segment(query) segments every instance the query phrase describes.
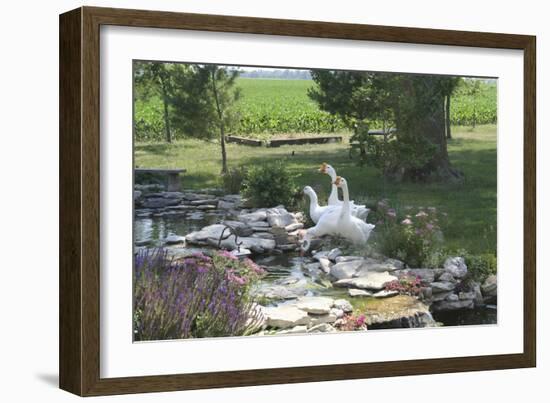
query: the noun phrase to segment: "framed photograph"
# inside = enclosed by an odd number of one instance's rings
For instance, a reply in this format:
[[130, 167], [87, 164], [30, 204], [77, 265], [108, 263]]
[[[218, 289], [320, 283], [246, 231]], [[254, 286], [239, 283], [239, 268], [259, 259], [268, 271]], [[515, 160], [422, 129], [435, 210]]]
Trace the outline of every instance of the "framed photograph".
[[535, 36], [84, 7], [60, 15], [60, 388], [84, 396], [534, 367], [536, 363], [535, 158]]

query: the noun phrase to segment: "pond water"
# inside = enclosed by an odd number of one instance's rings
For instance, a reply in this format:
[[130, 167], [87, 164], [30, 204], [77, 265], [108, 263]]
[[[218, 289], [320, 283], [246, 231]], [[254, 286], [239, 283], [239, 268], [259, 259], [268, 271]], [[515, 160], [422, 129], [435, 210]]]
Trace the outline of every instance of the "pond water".
[[[277, 284], [293, 287], [304, 285], [307, 295], [318, 295], [329, 296], [333, 298], [346, 298], [355, 306], [358, 300], [363, 300], [360, 305], [364, 307], [366, 298], [350, 298], [345, 289], [327, 287], [329, 281], [323, 274], [319, 275], [319, 271], [310, 272], [307, 268], [307, 263], [312, 263], [313, 259], [300, 257], [297, 253], [287, 253], [280, 255], [267, 255], [255, 257], [254, 261], [267, 269], [268, 274], [262, 281], [259, 287], [268, 287]], [[206, 226], [217, 223], [225, 219], [232, 219], [222, 213], [202, 213], [189, 219], [189, 215], [173, 215], [142, 217], [136, 216], [134, 223], [134, 237], [138, 245], [153, 247], [161, 245], [164, 238], [170, 234], [174, 234], [183, 236], [193, 231], [197, 231]], [[497, 313], [496, 306], [488, 306], [469, 310], [463, 310], [434, 313], [432, 318], [446, 326], [452, 326], [490, 324], [497, 324]]]

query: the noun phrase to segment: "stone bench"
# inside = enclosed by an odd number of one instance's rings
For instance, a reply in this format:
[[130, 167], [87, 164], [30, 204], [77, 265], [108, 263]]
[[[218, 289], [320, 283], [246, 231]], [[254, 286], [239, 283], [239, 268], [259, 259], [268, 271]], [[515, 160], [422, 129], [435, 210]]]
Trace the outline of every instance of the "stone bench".
[[135, 174], [142, 173], [147, 174], [151, 174], [166, 175], [168, 179], [167, 186], [167, 191], [181, 191], [181, 184], [179, 176], [180, 173], [185, 173], [187, 169], [174, 169], [152, 168], [134, 168]]

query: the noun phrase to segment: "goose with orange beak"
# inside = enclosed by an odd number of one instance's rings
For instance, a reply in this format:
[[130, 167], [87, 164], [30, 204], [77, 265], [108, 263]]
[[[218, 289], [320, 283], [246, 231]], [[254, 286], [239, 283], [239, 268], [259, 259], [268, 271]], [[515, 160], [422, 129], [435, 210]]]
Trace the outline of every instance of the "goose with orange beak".
[[[328, 206], [341, 206], [343, 203], [343, 201], [339, 200], [338, 191], [338, 187], [334, 184], [337, 177], [337, 174], [334, 168], [330, 165], [324, 162], [323, 162], [319, 168], [319, 172], [325, 174], [329, 175], [331, 179], [331, 192], [328, 199]], [[365, 221], [370, 210], [364, 205], [356, 205], [354, 201], [350, 201], [350, 207], [352, 215], [361, 219]]]
[[363, 245], [367, 242], [371, 233], [375, 226], [367, 223], [351, 214], [351, 206], [349, 198], [348, 182], [344, 178], [337, 176], [333, 183], [337, 187], [342, 189], [344, 199], [341, 206], [330, 210], [323, 214], [315, 226], [306, 230], [302, 244], [302, 250], [307, 251], [311, 243], [311, 238], [327, 235], [335, 235], [340, 236], [355, 244]]

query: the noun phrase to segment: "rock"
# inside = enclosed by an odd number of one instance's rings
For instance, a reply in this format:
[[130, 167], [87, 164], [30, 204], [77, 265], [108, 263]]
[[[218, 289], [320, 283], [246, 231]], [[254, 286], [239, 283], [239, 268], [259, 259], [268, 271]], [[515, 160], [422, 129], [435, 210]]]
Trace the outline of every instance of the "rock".
[[284, 329], [294, 327], [298, 325], [307, 325], [311, 323], [311, 319], [306, 312], [292, 305], [280, 305], [278, 306], [265, 308], [265, 314], [267, 318], [266, 323], [268, 327], [280, 328]]
[[275, 238], [273, 234], [269, 232], [254, 232], [250, 235], [255, 238], [270, 239], [274, 240], [274, 238]]
[[328, 255], [329, 251], [320, 251], [313, 253], [312, 256], [315, 260], [320, 260], [318, 259], [324, 258], [328, 259]]
[[141, 206], [145, 208], [153, 208], [155, 209], [162, 208], [179, 204], [180, 201], [178, 199], [174, 199], [161, 197], [153, 197], [151, 198], [146, 198], [141, 201]]
[[397, 277], [391, 275], [387, 272], [377, 273], [379, 272], [373, 272], [361, 277], [346, 279], [339, 280], [334, 284], [337, 286], [358, 288], [363, 289], [378, 290], [382, 290], [388, 282], [394, 281], [398, 279]]
[[427, 285], [435, 281], [435, 271], [432, 269], [417, 268], [415, 269], [406, 269], [394, 271], [392, 274], [398, 276], [408, 276], [419, 277], [423, 284]]
[[241, 247], [239, 249], [235, 249], [230, 251], [230, 254], [238, 258], [246, 257], [252, 254], [251, 250]]
[[336, 263], [345, 262], [356, 260], [361, 260], [364, 258], [360, 256], [337, 256], [335, 260]]
[[331, 267], [331, 263], [329, 259], [327, 258], [321, 258], [317, 261], [319, 261], [320, 267], [322, 271], [326, 274], [329, 274], [330, 272]]
[[167, 191], [161, 193], [162, 197], [166, 198], [182, 200], [184, 198], [184, 194], [181, 192], [177, 192]]
[[484, 299], [481, 290], [480, 284], [476, 282], [472, 285], [472, 289], [475, 295], [474, 300], [474, 302], [476, 306], [480, 306], [484, 305]]
[[167, 244], [172, 244], [185, 243], [186, 239], [185, 237], [176, 235], [174, 234], [170, 234], [164, 239], [164, 243]]
[[312, 327], [308, 330], [308, 333], [320, 333], [335, 332], [336, 330], [333, 326], [327, 323], [323, 323]]
[[267, 217], [266, 211], [264, 210], [259, 210], [254, 212], [245, 214], [240, 214], [237, 218], [237, 220], [245, 223], [252, 222], [261, 221], [265, 221]]
[[446, 281], [442, 282], [439, 281], [431, 283], [431, 285], [433, 293], [434, 293], [446, 292], [454, 290], [455, 287], [455, 283]]
[[399, 294], [399, 292], [394, 290], [382, 290], [377, 292], [372, 295], [375, 298], [386, 298], [395, 296]]
[[334, 305], [333, 303], [334, 308], [339, 309], [346, 313], [352, 312], [353, 311], [353, 307], [350, 302], [345, 299], [336, 299], [338, 300], [334, 300]]
[[448, 295], [445, 299], [445, 301], [449, 301], [453, 302], [454, 301], [458, 301], [459, 299], [458, 295], [454, 293], [452, 293]]
[[236, 203], [223, 200], [219, 200], [218, 203], [217, 208], [227, 210], [232, 209], [236, 207]]
[[299, 325], [289, 329], [283, 330], [276, 333], [276, 334], [280, 335], [287, 334], [294, 334], [307, 333], [308, 331], [307, 326], [303, 325]]
[[[187, 241], [191, 243], [196, 243], [205, 242], [209, 239], [215, 239], [217, 243], [217, 241], [220, 237], [222, 232], [226, 227], [221, 224], [215, 224], [202, 228], [201, 230], [197, 231], [191, 233], [186, 235]], [[233, 247], [228, 249], [235, 249]]]
[[282, 251], [295, 251], [298, 247], [298, 245], [294, 244], [277, 244], [276, 248]]
[[304, 224], [302, 223], [297, 222], [286, 226], [285, 229], [287, 232], [291, 232], [295, 231], [304, 227]]
[[138, 200], [141, 196], [142, 195], [142, 191], [136, 190], [135, 189], [133, 193], [134, 199], [134, 201]]
[[253, 333], [261, 330], [265, 328], [267, 320], [267, 317], [265, 311], [265, 307], [259, 304], [254, 303], [251, 308], [251, 313], [247, 320], [247, 324], [249, 327], [249, 331]]
[[328, 314], [332, 307], [334, 302], [332, 298], [324, 297], [299, 297], [296, 303], [296, 307], [309, 313], [314, 314]]
[[307, 293], [305, 288], [294, 287], [290, 288], [284, 285], [273, 285], [262, 289], [257, 292], [257, 294], [264, 297], [268, 299], [277, 300], [286, 300], [295, 299]]
[[445, 272], [439, 276], [438, 281], [443, 282], [449, 282], [456, 283], [456, 281], [454, 277], [451, 273], [447, 272]]
[[222, 200], [230, 202], [237, 203], [241, 202], [242, 198], [243, 197], [239, 194], [228, 194], [230, 195], [225, 195], [221, 197]]
[[363, 263], [360, 269], [356, 274], [360, 276], [364, 275], [370, 272], [391, 272], [402, 269], [404, 265], [403, 263], [397, 260], [393, 259], [389, 259], [382, 261], [376, 259], [370, 258], [364, 258], [362, 261]]
[[445, 301], [441, 301], [433, 303], [431, 307], [434, 312], [446, 311], [464, 309], [473, 309], [475, 303], [471, 300], [467, 300], [449, 301], [443, 300]]
[[190, 220], [200, 220], [204, 219], [204, 213], [197, 211], [198, 212], [194, 212], [186, 216], [187, 219]]
[[330, 275], [339, 280], [343, 279], [347, 279], [351, 278], [355, 276], [357, 271], [361, 268], [363, 264], [363, 260], [353, 260], [351, 261], [346, 261], [339, 263], [337, 263], [330, 268]]
[[352, 297], [372, 297], [373, 295], [373, 293], [365, 290], [360, 289], [350, 288], [348, 291], [349, 295]]
[[320, 324], [329, 323], [333, 323], [338, 319], [336, 315], [332, 312], [330, 312], [326, 314], [318, 315], [310, 314], [309, 316], [310, 322], [310, 326], [314, 326]]
[[197, 200], [191, 201], [188, 203], [194, 206], [207, 205], [214, 205], [214, 208], [216, 208], [218, 201], [217, 199], [203, 199], [201, 200]]
[[444, 265], [444, 269], [456, 278], [463, 278], [468, 274], [468, 270], [463, 257], [450, 257], [445, 260]]
[[476, 298], [476, 294], [475, 291], [472, 291], [468, 292], [459, 292], [458, 296], [460, 300], [473, 300]]
[[327, 258], [332, 261], [333, 261], [342, 254], [341, 250], [338, 248], [334, 248], [328, 253]]
[[196, 207], [197, 210], [212, 210], [216, 209], [216, 205], [210, 204], [204, 204]]
[[331, 313], [333, 314], [339, 319], [343, 317], [344, 317], [345, 312], [341, 309], [336, 308], [332, 308], [330, 312]]
[[283, 227], [285, 228], [290, 225], [298, 222], [295, 217], [283, 208], [277, 207], [275, 208], [271, 208], [266, 211], [266, 215], [268, 223], [273, 227]]
[[268, 223], [264, 221], [250, 221], [246, 223], [248, 224], [247, 225], [254, 228], [259, 228], [259, 230], [263, 230], [264, 231], [271, 226]]
[[423, 303], [414, 297], [406, 295], [399, 295], [391, 298], [372, 299], [372, 302], [366, 305], [365, 321], [368, 326], [372, 326], [376, 328], [394, 328], [432, 326], [433, 321], [430, 321], [431, 316], [428, 307]]
[[[238, 240], [242, 248], [246, 248], [250, 250], [255, 253], [265, 253], [275, 249], [276, 244], [274, 240], [252, 237], [239, 237]], [[220, 248], [231, 250], [237, 248], [237, 244], [235, 242], [235, 237], [231, 237], [224, 240], [220, 243]], [[208, 238], [206, 242], [211, 246], [218, 247], [219, 237], [217, 238]]]
[[433, 291], [431, 287], [421, 287], [420, 294], [422, 298], [422, 299], [426, 300], [431, 299], [433, 295]]
[[447, 292], [433, 293], [431, 299], [435, 302], [445, 300], [449, 295], [453, 294], [453, 291], [451, 291]]
[[483, 297], [496, 297], [497, 295], [497, 276], [495, 275], [489, 275], [481, 287], [481, 291], [483, 295]]

